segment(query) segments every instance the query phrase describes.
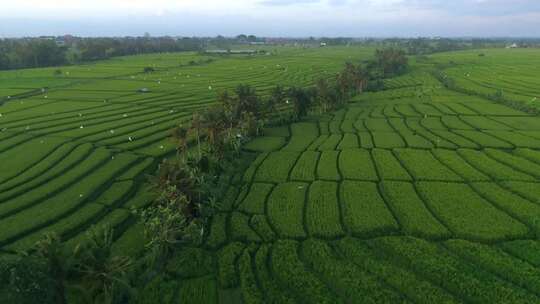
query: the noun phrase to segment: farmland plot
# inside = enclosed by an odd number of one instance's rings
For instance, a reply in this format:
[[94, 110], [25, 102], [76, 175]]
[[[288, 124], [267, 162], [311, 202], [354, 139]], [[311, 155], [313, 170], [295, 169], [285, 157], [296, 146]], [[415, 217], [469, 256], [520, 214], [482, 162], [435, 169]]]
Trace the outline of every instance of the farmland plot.
[[[525, 303], [538, 301], [539, 287], [535, 282], [537, 274], [532, 265], [540, 265], [540, 261], [532, 253], [539, 245], [533, 240], [539, 228], [540, 206], [538, 184], [540, 157], [537, 140], [530, 132], [540, 131], [536, 123], [539, 118], [509, 110], [506, 115], [502, 107], [476, 97], [469, 103], [465, 95], [434, 89], [432, 98], [417, 100], [405, 91], [396, 89], [362, 95], [346, 108], [316, 121], [317, 117], [291, 125], [291, 133], [279, 150], [261, 153], [261, 161], [254, 161], [255, 182], [248, 179], [248, 194], [237, 209], [249, 217], [249, 226], [270, 244], [259, 245], [261, 241], [238, 238], [231, 229], [226, 239], [260, 247], [254, 258], [269, 259], [269, 264], [249, 266], [247, 254], [243, 254], [238, 261], [237, 285], [246, 304], [261, 296], [288, 302], [311, 300], [321, 302], [416, 302], [420, 303], [505, 302]], [[259, 284], [249, 283], [253, 272], [259, 272], [264, 281]], [[238, 215], [233, 211], [229, 225], [236, 225]], [[531, 127], [525, 131], [517, 121], [522, 121]], [[230, 290], [227, 284], [217, 288]]]
[[[221, 200], [220, 210], [212, 217], [201, 246], [179, 251], [167, 267], [168, 274], [152, 286], [175, 290], [162, 303], [515, 303], [540, 303], [538, 240], [540, 209], [540, 118], [473, 95], [466, 95], [446, 89], [420, 66], [412, 72], [386, 81], [386, 90], [359, 95], [341, 110], [272, 129], [245, 146], [246, 151], [258, 154]], [[112, 223], [118, 230], [118, 251], [140, 240], [133, 236], [139, 228], [128, 209], [144, 207], [152, 197], [142, 186], [142, 176], [175, 147], [165, 139], [168, 128], [214, 100], [215, 91], [207, 88], [229, 88], [242, 81], [264, 90], [271, 83], [306, 85], [314, 75], [336, 72], [335, 66], [352, 54], [345, 47], [322, 50], [291, 51], [273, 58], [223, 58], [207, 66], [172, 67], [148, 76], [128, 67], [110, 83], [93, 79], [64, 90], [51, 90], [50, 97], [39, 96], [1, 107], [0, 130], [0, 157], [6, 165], [0, 175], [0, 247], [5, 253], [27, 248], [44, 232], [56, 229], [64, 239], [77, 240], [86, 229], [95, 223]], [[41, 149], [10, 164], [10, 159], [35, 146]], [[153, 91], [144, 96], [133, 91], [142, 83]], [[516, 82], [513, 95], [531, 95]], [[113, 76], [122, 64], [118, 62], [105, 71]], [[463, 78], [461, 66], [448, 71]], [[84, 79], [89, 72], [81, 71], [77, 79]], [[469, 88], [484, 87], [482, 83], [471, 83]], [[275, 65], [289, 65], [288, 72]], [[419, 89], [429, 96], [418, 97]], [[103, 84], [103, 90], [91, 89]]]

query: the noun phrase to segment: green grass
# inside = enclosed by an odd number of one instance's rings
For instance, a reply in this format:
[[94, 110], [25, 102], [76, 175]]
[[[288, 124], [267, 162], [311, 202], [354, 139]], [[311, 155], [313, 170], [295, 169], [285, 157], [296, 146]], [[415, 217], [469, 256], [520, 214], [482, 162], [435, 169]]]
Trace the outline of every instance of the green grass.
[[469, 238], [475, 240], [488, 240], [509, 239], [526, 236], [528, 230], [526, 226], [512, 218], [507, 214], [495, 208], [487, 201], [473, 191], [469, 186], [465, 184], [441, 182], [420, 182], [418, 185], [418, 190], [425, 199], [427, 205], [440, 220], [445, 224], [456, 237], [465, 238]]
[[374, 183], [347, 181], [343, 181], [340, 187], [340, 201], [342, 205], [343, 221], [348, 230], [354, 235], [362, 236], [373, 235], [379, 235], [392, 232], [397, 230], [398, 226], [393, 216], [380, 195]]
[[267, 215], [271, 224], [280, 236], [295, 238], [301, 238], [306, 236], [303, 225], [303, 215], [305, 196], [308, 186], [307, 184], [301, 183], [283, 183], [275, 187], [268, 200]]
[[331, 182], [315, 181], [310, 185], [309, 190], [307, 204], [305, 212], [306, 222], [306, 227], [309, 235], [321, 238], [334, 238], [343, 235], [343, 231], [340, 222], [340, 210], [337, 197], [337, 183]]
[[437, 220], [416, 192], [414, 187], [411, 183], [387, 181], [382, 184], [382, 190], [390, 208], [395, 214], [405, 234], [431, 239], [442, 239], [450, 236], [448, 229]]
[[379, 179], [376, 172], [375, 167], [367, 150], [359, 149], [342, 150], [339, 156], [339, 167], [344, 179], [364, 180], [375, 181]]

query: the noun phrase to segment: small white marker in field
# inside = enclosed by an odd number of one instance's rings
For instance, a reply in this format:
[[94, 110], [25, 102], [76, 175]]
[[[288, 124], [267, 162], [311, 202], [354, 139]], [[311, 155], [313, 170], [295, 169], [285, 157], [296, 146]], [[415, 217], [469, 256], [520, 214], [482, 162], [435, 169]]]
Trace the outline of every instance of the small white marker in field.
[[286, 104], [289, 104], [291, 102], [288, 100], [286, 100]]
[[128, 116], [127, 114], [123, 114], [123, 116], [124, 118]]
[[161, 149], [164, 149], [164, 146], [162, 145], [161, 144], [159, 148]]
[[79, 197], [82, 198], [83, 196], [83, 194], [80, 194]]
[[83, 129], [85, 127], [82, 125], [81, 124], [80, 129]]
[[2, 117], [3, 116], [0, 112], [0, 117]]
[[208, 89], [211, 90], [212, 90], [212, 86], [209, 86]]
[[46, 95], [43, 97], [46, 99], [49, 97]]
[[131, 143], [133, 140], [133, 139], [130, 135], [130, 137], [128, 137], [128, 139]]
[[7, 99], [11, 99], [11, 96], [7, 96]]
[[116, 133], [115, 132], [115, 131], [111, 129], [109, 132], [112, 134]]
[[78, 113], [78, 116], [81, 117], [82, 117], [82, 113]]

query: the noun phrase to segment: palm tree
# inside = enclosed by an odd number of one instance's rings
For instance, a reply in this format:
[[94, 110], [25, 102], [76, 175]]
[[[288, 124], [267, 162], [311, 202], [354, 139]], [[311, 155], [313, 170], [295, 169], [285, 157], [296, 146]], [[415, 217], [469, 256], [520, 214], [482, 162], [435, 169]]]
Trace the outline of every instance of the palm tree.
[[112, 253], [112, 248], [114, 232], [110, 227], [104, 227], [100, 228], [93, 228], [87, 234], [87, 240], [82, 246], [80, 254], [80, 260], [77, 271], [81, 276], [81, 289], [88, 303], [104, 303], [111, 304], [126, 292], [133, 293], [133, 290], [129, 283], [127, 276], [133, 265], [131, 258], [124, 256], [114, 256]]
[[301, 118], [307, 115], [309, 109], [311, 105], [311, 95], [309, 91], [305, 89], [296, 87], [289, 88], [289, 95], [293, 98], [294, 104], [294, 114], [297, 119]]
[[259, 98], [256, 93], [255, 89], [248, 85], [240, 85], [236, 87], [235, 92], [237, 96], [237, 103], [236, 118], [240, 118], [243, 112], [253, 113], [257, 118], [259, 115]]
[[192, 117], [191, 130], [195, 131], [196, 141], [197, 139], [198, 154], [198, 158], [201, 159], [202, 157], [201, 147], [200, 136], [200, 132], [202, 125], [201, 119], [201, 115], [198, 113], [194, 113]]
[[187, 150], [187, 141], [189, 130], [189, 129], [184, 127], [181, 125], [176, 127], [171, 131], [172, 138], [177, 144], [177, 156], [183, 155], [182, 156], [182, 158], [185, 163], [185, 154]]
[[69, 251], [62, 242], [59, 236], [54, 233], [46, 233], [44, 238], [36, 243], [33, 254], [39, 258], [44, 259], [46, 262], [48, 273], [50, 277], [55, 283], [55, 300], [57, 304], [63, 304], [67, 302], [65, 297], [68, 277], [73, 270], [78, 261], [77, 260], [77, 248], [73, 251]]

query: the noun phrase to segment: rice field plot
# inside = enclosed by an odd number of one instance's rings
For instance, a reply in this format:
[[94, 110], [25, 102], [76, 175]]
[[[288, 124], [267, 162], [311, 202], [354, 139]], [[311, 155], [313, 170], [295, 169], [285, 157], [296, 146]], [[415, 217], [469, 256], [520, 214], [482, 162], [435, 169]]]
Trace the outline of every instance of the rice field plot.
[[[524, 49], [487, 49], [485, 50], [467, 51], [443, 53], [431, 56], [433, 62], [442, 63], [455, 62], [456, 66], [447, 68], [443, 71], [447, 76], [455, 81], [457, 86], [468, 91], [476, 92], [481, 95], [492, 95], [499, 92], [507, 99], [521, 103], [538, 109], [540, 104], [540, 82], [534, 73], [540, 64], [540, 56], [536, 50]], [[520, 112], [505, 109], [499, 105], [494, 105], [478, 110], [487, 114], [502, 115], [524, 115]], [[482, 52], [485, 56], [477, 56]]]
[[[482, 98], [445, 89], [429, 72], [413, 62], [412, 72], [386, 81], [386, 90], [358, 95], [350, 104], [336, 112], [320, 115], [313, 113], [305, 120], [264, 131], [264, 135], [247, 144], [244, 149], [255, 156], [237, 183], [231, 184], [218, 213], [211, 220], [200, 247], [179, 251], [167, 267], [168, 276], [158, 276], [149, 286], [157, 302], [239, 303], [540, 303], [538, 242], [539, 220], [540, 118]], [[353, 48], [279, 49], [277, 56], [220, 58], [211, 63], [184, 67], [178, 63], [200, 57], [194, 54], [130, 57], [72, 69], [60, 79], [77, 82], [22, 101], [1, 106], [0, 133], [0, 249], [5, 253], [27, 248], [44, 232], [54, 230], [73, 243], [93, 224], [109, 223], [117, 227], [117, 250], [137, 250], [139, 226], [130, 224], [134, 221], [129, 209], [145, 206], [151, 199], [141, 177], [174, 148], [166, 138], [168, 128], [198, 109], [214, 102], [217, 91], [247, 82], [264, 94], [274, 84], [307, 86], [315, 75], [329, 75], [336, 72], [344, 61], [372, 52]], [[531, 94], [536, 80], [527, 75], [522, 85], [509, 78], [507, 83], [516, 83], [512, 94]], [[484, 60], [467, 52], [434, 55], [435, 60]], [[488, 89], [486, 68], [470, 71], [485, 78], [481, 85], [472, 82], [467, 85]], [[160, 67], [153, 73], [140, 73], [144, 65]], [[36, 71], [36, 77], [46, 79], [48, 71]], [[135, 90], [146, 86], [151, 92], [142, 95]], [[465, 74], [466, 67], [458, 66], [455, 73]], [[32, 82], [29, 71], [20, 74]], [[98, 79], [100, 71], [111, 80]], [[25, 156], [10, 163], [18, 155]]]
[[[290, 303], [312, 301], [324, 303], [405, 302], [431, 303], [504, 302], [521, 303], [538, 302], [540, 289], [535, 283], [539, 261], [533, 253], [540, 245], [536, 242], [540, 212], [538, 168], [540, 157], [536, 139], [529, 133], [536, 131], [539, 118], [509, 109], [506, 114], [502, 105], [491, 106], [490, 101], [442, 89], [427, 73], [421, 81], [401, 76], [388, 90], [358, 96], [345, 109], [291, 124], [286, 132], [268, 133], [245, 148], [251, 151], [260, 146], [260, 155], [245, 174], [243, 189], [249, 190], [225, 216], [216, 216], [214, 225], [203, 248], [210, 250], [243, 244], [246, 248], [233, 259], [234, 271], [227, 269], [230, 279], [216, 287], [223, 293], [237, 294], [236, 300], [248, 303], [269, 299]], [[430, 85], [430, 98], [416, 98], [411, 88]], [[216, 279], [221, 276], [217, 266]]]
[[[170, 129], [190, 117], [192, 113], [214, 103], [218, 92], [233, 88], [239, 84], [249, 84], [262, 94], [266, 94], [274, 85], [301, 86], [310, 84], [315, 76], [331, 75], [340, 70], [344, 62], [354, 58], [359, 59], [369, 57], [373, 49], [334, 47], [323, 50], [292, 48], [281, 48], [272, 56], [235, 56], [215, 58], [195, 53], [168, 53], [121, 57], [89, 64], [51, 68], [0, 71], [0, 98], [7, 100], [0, 107], [0, 216], [5, 229], [0, 241], [0, 251], [12, 252], [29, 248], [45, 232], [56, 231], [66, 240], [79, 237], [92, 225], [108, 222], [116, 226], [116, 237], [120, 240], [124, 231], [132, 233], [129, 224], [134, 220], [129, 209], [147, 206], [151, 195], [143, 185], [146, 181], [146, 174], [154, 170], [160, 159], [174, 153], [174, 143], [169, 139]], [[249, 180], [260, 181], [262, 198], [252, 203], [253, 194], [245, 196], [249, 200], [233, 204], [244, 212], [264, 215], [266, 199], [277, 183], [289, 181], [315, 181], [317, 154], [297, 160], [304, 151], [320, 135], [319, 126], [309, 123], [299, 123], [268, 138], [261, 138], [245, 146], [255, 152], [273, 152], [252, 170]], [[254, 220], [239, 213], [227, 218], [227, 225], [234, 224], [236, 240], [256, 240], [255, 233], [247, 232], [251, 224], [261, 231], [272, 231], [272, 222], [265, 217]], [[354, 137], [347, 137], [341, 147], [359, 147]], [[31, 92], [27, 98], [17, 99], [6, 97]], [[154, 72], [144, 73], [145, 66], [154, 68]], [[341, 138], [335, 145], [327, 144], [332, 150], [341, 142]], [[284, 165], [273, 169], [275, 163]], [[257, 192], [257, 186], [248, 188]], [[32, 219], [36, 213], [43, 216]], [[58, 68], [62, 74], [55, 73]]]

